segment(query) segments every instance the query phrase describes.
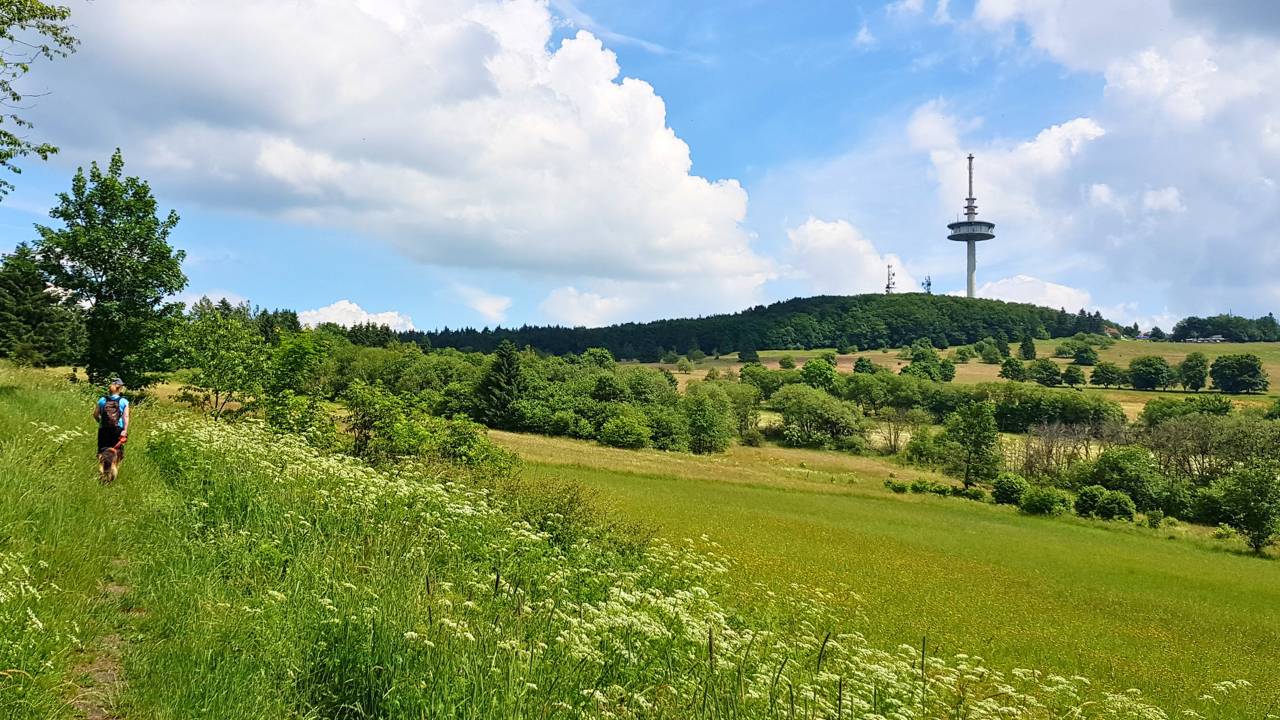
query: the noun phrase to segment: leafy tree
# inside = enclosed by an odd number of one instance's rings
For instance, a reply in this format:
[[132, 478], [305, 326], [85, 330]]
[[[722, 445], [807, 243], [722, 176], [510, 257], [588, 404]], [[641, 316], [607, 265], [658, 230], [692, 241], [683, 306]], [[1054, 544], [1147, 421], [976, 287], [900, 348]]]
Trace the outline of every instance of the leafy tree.
[[1265, 392], [1269, 387], [1269, 380], [1259, 357], [1253, 354], [1228, 354], [1215, 358], [1209, 371], [1214, 387], [1222, 392], [1234, 394], [1242, 393]]
[[990, 364], [999, 364], [1002, 362], [1004, 355], [1000, 353], [999, 347], [993, 338], [987, 337], [973, 344], [973, 348], [983, 363]]
[[796, 365], [795, 359], [790, 355], [784, 355], [779, 358], [779, 368], [786, 370], [794, 369]]
[[1154, 341], [1162, 341], [1167, 339], [1167, 335], [1162, 329], [1157, 326], [1152, 328], [1149, 334], [1150, 339]]
[[1157, 388], [1167, 388], [1177, 382], [1177, 374], [1165, 359], [1159, 356], [1143, 356], [1133, 359], [1130, 363], [1128, 371], [1128, 378], [1131, 385], [1137, 390], [1153, 390]]
[[782, 414], [784, 441], [789, 445], [803, 447], [825, 447], [835, 441], [862, 432], [859, 415], [848, 403], [842, 402], [826, 392], [803, 385], [787, 385], [778, 391], [772, 399], [772, 406]]
[[995, 415], [995, 404], [989, 401], [969, 403], [946, 418], [944, 440], [955, 444], [958, 450], [952, 461], [952, 470], [962, 477], [963, 484], [967, 488], [977, 482], [994, 479], [1000, 471], [1002, 460], [999, 435]]
[[215, 420], [220, 419], [233, 403], [243, 404], [259, 393], [268, 374], [269, 351], [251, 317], [247, 306], [228, 309], [218, 307], [205, 296], [193, 305], [188, 319], [181, 327], [178, 338], [182, 360], [193, 371], [183, 391], [182, 399], [201, 409]]
[[605, 422], [600, 431], [599, 438], [601, 443], [613, 447], [635, 449], [647, 447], [652, 439], [652, 432], [645, 414], [639, 409], [629, 405], [621, 405], [614, 416]]
[[861, 373], [855, 373], [845, 377], [841, 387], [841, 396], [845, 399], [853, 402], [865, 412], [875, 413], [888, 402], [888, 392], [884, 381], [877, 374]]
[[834, 362], [825, 357], [816, 357], [807, 361], [801, 371], [802, 382], [809, 386], [830, 392], [834, 391], [839, 378]]
[[1118, 387], [1128, 382], [1128, 377], [1127, 372], [1114, 363], [1106, 361], [1098, 363], [1092, 372], [1090, 379], [1090, 384], [1097, 386], [1108, 387], [1114, 386]]
[[758, 363], [760, 358], [757, 350], [752, 347], [749, 347], [738, 350], [738, 361], [741, 363]]
[[1280, 420], [1280, 398], [1278, 398], [1266, 412], [1264, 417], [1269, 420]]
[[526, 392], [526, 382], [522, 369], [519, 353], [513, 343], [504, 340], [499, 346], [487, 371], [480, 381], [476, 389], [478, 420], [489, 426], [499, 428], [513, 428], [516, 422], [515, 411], [516, 405]]
[[1011, 381], [1024, 381], [1028, 378], [1027, 369], [1023, 361], [1016, 358], [1010, 357], [1003, 361], [999, 375], [1001, 377]]
[[743, 367], [739, 373], [740, 383], [753, 385], [759, 390], [762, 397], [767, 399], [783, 385], [781, 374], [770, 370], [759, 364], [748, 364]]
[[1254, 552], [1261, 554], [1264, 548], [1273, 543], [1280, 532], [1280, 465], [1273, 460], [1244, 466], [1229, 473], [1215, 484], [1215, 488], [1219, 493], [1222, 505], [1228, 517], [1228, 524], [1242, 534]]
[[1197, 414], [1223, 416], [1229, 415], [1235, 407], [1230, 399], [1221, 395], [1203, 395], [1183, 399], [1164, 397], [1157, 397], [1146, 403], [1138, 419], [1142, 424], [1149, 428], [1154, 428], [1172, 419]]
[[86, 323], [89, 338], [85, 364], [91, 380], [99, 382], [116, 373], [130, 386], [143, 387], [154, 380], [156, 372], [169, 365], [167, 338], [181, 316], [181, 304], [164, 300], [184, 288], [187, 280], [180, 267], [185, 254], [172, 248], [168, 239], [179, 218], [173, 210], [161, 218], [148, 183], [135, 177], [125, 177], [122, 154], [117, 149], [104, 173], [94, 162], [87, 176], [82, 167], [76, 172], [70, 193], [59, 193], [59, 203], [49, 214], [65, 226], [59, 229], [38, 225], [37, 250], [44, 273], [74, 300], [88, 304]]
[[1102, 451], [1093, 466], [1091, 476], [1094, 483], [1107, 489], [1123, 492], [1134, 500], [1138, 509], [1144, 511], [1156, 507], [1156, 489], [1161, 484], [1159, 472], [1154, 458], [1150, 452], [1144, 448], [1135, 446], [1115, 446]]
[[0, 263], [0, 357], [24, 356], [24, 365], [66, 365], [80, 363], [84, 349], [85, 335], [82, 315], [78, 308], [60, 301], [55, 293], [50, 291], [32, 250], [22, 243]]
[[[0, 167], [18, 175], [22, 170], [14, 163], [17, 158], [35, 155], [45, 161], [59, 150], [55, 145], [28, 140], [26, 131], [34, 126], [11, 110], [23, 107], [28, 97], [19, 82], [37, 61], [65, 57], [74, 51], [78, 41], [70, 34], [68, 23], [71, 14], [68, 8], [33, 0], [8, 0], [0, 6], [0, 36], [6, 47], [0, 58], [0, 98], [9, 111], [0, 115]], [[0, 198], [15, 187], [10, 182], [0, 178]]]
[[1093, 366], [1097, 364], [1099, 360], [1098, 351], [1093, 347], [1086, 344], [1081, 344], [1075, 348], [1072, 354], [1074, 365]]
[[1061, 377], [1062, 383], [1073, 388], [1085, 384], [1086, 378], [1082, 369], [1076, 365], [1069, 365], [1063, 371]]
[[913, 436], [922, 428], [928, 425], [932, 419], [928, 413], [920, 409], [884, 408], [879, 412], [878, 416], [884, 423], [884, 436], [886, 440], [886, 449], [888, 453], [896, 455], [902, 448], [903, 442]]
[[693, 369], [693, 365], [687, 357], [681, 357], [676, 364], [676, 371], [685, 374], [690, 374]]
[[1208, 358], [1202, 352], [1192, 352], [1179, 364], [1177, 371], [1180, 385], [1186, 390], [1199, 391], [1206, 386], [1209, 367]]
[[673, 350], [668, 350], [661, 354], [660, 362], [664, 364], [676, 364], [681, 357]]
[[853, 369], [855, 373], [862, 373], [871, 374], [877, 372], [878, 368], [874, 361], [867, 357], [860, 357], [855, 361]]
[[685, 356], [692, 362], [697, 363], [708, 357], [699, 347], [691, 347], [686, 353]]
[[[600, 347], [592, 347], [583, 352], [580, 358], [582, 363], [602, 369], [609, 370], [614, 368], [616, 364], [615, 356], [607, 349]], [[502, 343], [498, 343], [500, 348]]]
[[967, 363], [978, 356], [971, 346], [963, 345], [957, 348], [956, 348], [952, 356], [955, 363]]
[[1022, 360], [1035, 360], [1037, 356], [1037, 350], [1033, 339], [1029, 336], [1025, 336], [1020, 343], [1019, 354]]
[[758, 429], [760, 417], [759, 405], [761, 397], [761, 392], [755, 385], [743, 383], [727, 383], [723, 388], [729, 400], [735, 423], [738, 436], [743, 439]]
[[700, 454], [723, 452], [731, 443], [735, 428], [735, 423], [730, 401], [723, 388], [719, 384], [698, 382], [690, 385], [681, 401], [681, 408], [688, 422], [689, 440], [689, 447], [692, 452]]
[[1053, 387], [1062, 383], [1062, 376], [1057, 364], [1045, 357], [1031, 362], [1027, 369], [1027, 378], [1043, 386]]

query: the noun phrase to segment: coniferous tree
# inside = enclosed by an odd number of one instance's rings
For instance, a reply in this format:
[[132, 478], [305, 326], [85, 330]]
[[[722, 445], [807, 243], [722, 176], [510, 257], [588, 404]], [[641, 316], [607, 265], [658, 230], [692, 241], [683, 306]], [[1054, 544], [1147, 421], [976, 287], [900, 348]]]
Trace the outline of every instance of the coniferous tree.
[[1035, 360], [1037, 356], [1036, 347], [1034, 341], [1030, 336], [1025, 336], [1020, 345], [1019, 354], [1022, 360]]
[[23, 243], [0, 262], [0, 357], [14, 357], [26, 364], [45, 365], [79, 364], [84, 348], [84, 325], [79, 308], [59, 301], [57, 293], [50, 290], [30, 248]]
[[526, 385], [521, 366], [519, 354], [514, 344], [509, 341], [504, 341], [499, 344], [491, 364], [477, 387], [477, 396], [480, 419], [484, 424], [497, 428], [508, 428], [513, 426], [515, 421], [514, 410], [515, 403], [522, 397], [526, 390]]

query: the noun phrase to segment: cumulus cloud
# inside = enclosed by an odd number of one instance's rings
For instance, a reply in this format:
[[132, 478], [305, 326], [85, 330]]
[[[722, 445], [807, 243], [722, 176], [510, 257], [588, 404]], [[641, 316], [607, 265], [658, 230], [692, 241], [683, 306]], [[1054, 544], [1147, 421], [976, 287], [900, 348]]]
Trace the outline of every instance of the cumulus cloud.
[[1142, 200], [1143, 209], [1148, 212], [1155, 212], [1178, 213], [1185, 212], [1186, 208], [1182, 200], [1179, 189], [1175, 187], [1167, 187], [1165, 188], [1145, 191]]
[[503, 321], [512, 304], [512, 298], [490, 293], [472, 286], [460, 284], [454, 284], [454, 290], [468, 307], [475, 311], [492, 323], [499, 323]]
[[1072, 311], [1092, 307], [1092, 297], [1088, 291], [1026, 275], [1018, 275], [985, 283], [975, 289], [975, 294], [980, 297], [1014, 302], [1029, 303], [1054, 308], [1062, 308]]
[[877, 40], [869, 28], [866, 22], [863, 22], [855, 36], [853, 42], [855, 47], [864, 49], [872, 47], [876, 44]]
[[897, 285], [902, 291], [913, 292], [919, 285], [898, 255], [883, 254], [849, 222], [843, 220], [826, 221], [811, 217], [806, 222], [787, 231], [789, 243], [788, 255], [793, 271], [802, 279], [807, 290], [815, 294], [851, 294], [879, 292], [883, 290], [887, 277], [887, 266], [891, 264], [895, 269]]
[[592, 292], [582, 292], [571, 286], [554, 289], [540, 305], [543, 313], [554, 322], [569, 326], [596, 327], [606, 325], [618, 319], [623, 312], [627, 310], [630, 304], [624, 297], [608, 297]]
[[[412, 260], [439, 266], [512, 270], [553, 279], [586, 278], [632, 283], [635, 288], [709, 279], [737, 296], [753, 296], [774, 269], [751, 246], [752, 236], [743, 228], [748, 196], [738, 182], [693, 175], [689, 148], [666, 124], [666, 105], [647, 82], [621, 77], [617, 60], [596, 35], [583, 30], [551, 47], [556, 18], [540, 0], [381, 0], [374, 2], [231, 0], [216, 3], [177, 0], [158, 13], [148, 0], [87, 4], [76, 12], [82, 51], [50, 71], [59, 92], [39, 105], [37, 122], [63, 141], [65, 156], [100, 158], [121, 144], [131, 165], [183, 200], [295, 222], [350, 229], [383, 237]], [[713, 296], [701, 310], [731, 309]], [[684, 296], [669, 295], [667, 305], [679, 307]], [[577, 24], [593, 25], [589, 17], [577, 12]], [[574, 4], [560, 0], [557, 6], [573, 14]]]
[[329, 322], [348, 327], [355, 325], [371, 323], [378, 325], [386, 325], [395, 330], [405, 331], [415, 329], [410, 316], [394, 311], [371, 313], [349, 300], [343, 299], [325, 307], [299, 312], [298, 317], [302, 325], [312, 327]]

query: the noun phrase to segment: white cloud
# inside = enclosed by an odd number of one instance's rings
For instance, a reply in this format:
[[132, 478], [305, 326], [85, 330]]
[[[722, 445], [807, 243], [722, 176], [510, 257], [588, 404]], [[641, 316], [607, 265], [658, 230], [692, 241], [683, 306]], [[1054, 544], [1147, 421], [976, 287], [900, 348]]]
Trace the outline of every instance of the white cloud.
[[[61, 89], [38, 107], [40, 125], [62, 140], [65, 156], [103, 158], [118, 144], [138, 171], [182, 200], [327, 227], [344, 227], [386, 238], [408, 258], [431, 265], [515, 271], [563, 282], [589, 279], [627, 283], [640, 297], [671, 283], [708, 282], [730, 289], [729, 295], [698, 298], [711, 304], [696, 307], [683, 294], [663, 298], [668, 311], [728, 310], [730, 298], [754, 297], [773, 270], [771, 261], [755, 252], [744, 226], [748, 196], [738, 182], [694, 176], [689, 148], [666, 124], [666, 105], [647, 82], [621, 77], [616, 57], [586, 30], [551, 47], [556, 18], [541, 0], [372, 0], [365, 2], [230, 0], [215, 3], [177, 0], [158, 13], [150, 0], [87, 4], [76, 12], [82, 50], [66, 62], [51, 66], [50, 81]], [[556, 5], [579, 24], [595, 26], [568, 1]], [[95, 123], [80, 121], [92, 107]]]
[[1029, 303], [1054, 308], [1064, 308], [1073, 312], [1082, 308], [1091, 308], [1093, 299], [1088, 291], [1026, 275], [1015, 276], [985, 283], [975, 289], [975, 294], [980, 297], [1003, 300], [1011, 302]]
[[886, 12], [892, 15], [906, 16], [907, 15], [917, 15], [923, 12], [924, 3], [923, 0], [894, 0], [886, 5]]
[[872, 47], [876, 44], [877, 40], [869, 28], [866, 22], [863, 22], [854, 38], [853, 42], [854, 46], [863, 49]]
[[512, 298], [490, 293], [469, 285], [454, 284], [454, 290], [468, 307], [475, 311], [492, 323], [499, 323], [503, 321], [512, 304]]
[[411, 330], [415, 329], [410, 317], [399, 312], [391, 311], [376, 313], [369, 313], [352, 301], [344, 299], [325, 307], [299, 312], [298, 317], [302, 325], [312, 327], [329, 322], [348, 327], [355, 325], [370, 323], [389, 326], [394, 330]]
[[606, 325], [617, 320], [623, 312], [628, 309], [629, 303], [624, 297], [607, 297], [591, 292], [581, 292], [571, 286], [554, 289], [543, 302], [541, 308], [545, 315], [555, 323], [571, 326], [596, 327]]
[[1182, 200], [1179, 189], [1173, 186], [1144, 192], [1142, 201], [1143, 209], [1148, 212], [1155, 212], [1178, 213], [1185, 212], [1186, 208]]
[[806, 222], [786, 232], [789, 240], [788, 255], [794, 272], [802, 281], [807, 294], [849, 294], [882, 292], [887, 279], [887, 266], [892, 264], [896, 274], [896, 283], [900, 291], [914, 292], [919, 285], [900, 257], [892, 254], [882, 254], [849, 222], [842, 220], [831, 222], [810, 217]]
[[1114, 190], [1106, 183], [1095, 183], [1089, 186], [1088, 195], [1090, 204], [1096, 207], [1112, 209], [1120, 212], [1124, 212], [1124, 203], [1122, 199], [1118, 197]]

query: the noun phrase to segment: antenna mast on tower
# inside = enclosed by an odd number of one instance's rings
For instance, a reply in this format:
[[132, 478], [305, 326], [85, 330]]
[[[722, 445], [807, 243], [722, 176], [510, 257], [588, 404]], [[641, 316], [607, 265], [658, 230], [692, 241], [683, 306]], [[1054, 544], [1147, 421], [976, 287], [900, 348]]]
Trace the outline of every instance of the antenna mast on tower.
[[927, 276], [921, 284], [921, 285], [926, 294], [932, 294], [932, 283], [931, 276]]
[[885, 288], [885, 292], [887, 295], [892, 293], [896, 286], [895, 280], [896, 276], [891, 262], [887, 267], [887, 280]]

